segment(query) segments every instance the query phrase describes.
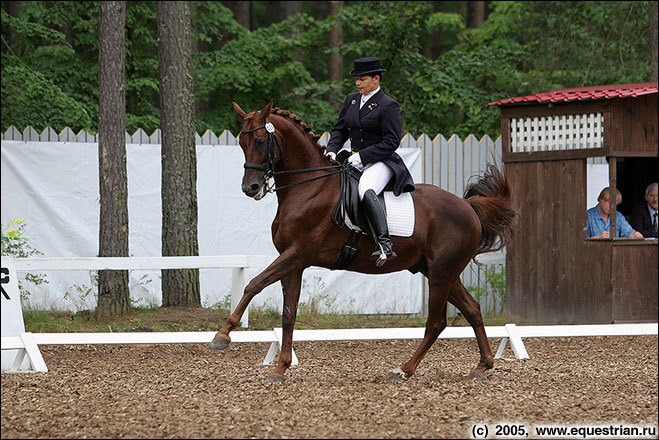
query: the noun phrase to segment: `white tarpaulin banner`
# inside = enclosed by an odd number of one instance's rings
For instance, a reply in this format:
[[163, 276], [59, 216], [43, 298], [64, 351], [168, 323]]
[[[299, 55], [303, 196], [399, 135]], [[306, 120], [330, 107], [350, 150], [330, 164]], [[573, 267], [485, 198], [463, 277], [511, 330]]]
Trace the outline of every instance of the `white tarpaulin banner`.
[[[93, 257], [98, 255], [99, 209], [100, 209], [97, 143], [31, 142], [2, 140], [1, 153], [1, 219], [4, 227], [13, 219], [25, 219], [25, 230], [31, 246], [43, 253], [42, 257]], [[276, 255], [269, 228], [277, 210], [277, 197], [271, 194], [259, 201], [248, 198], [240, 191], [244, 157], [239, 146], [197, 145], [198, 234], [200, 255]], [[314, 303], [322, 310], [347, 313], [417, 313], [422, 310], [422, 275], [405, 271], [386, 275], [366, 275], [311, 267], [305, 271], [300, 303]], [[160, 144], [127, 144], [129, 232], [129, 256], [161, 256], [161, 167]], [[30, 293], [26, 301], [34, 308], [78, 311], [96, 307], [95, 273], [85, 270], [44, 272], [49, 283], [36, 286], [24, 282]], [[200, 274], [202, 305], [209, 307], [230, 299], [231, 269], [201, 269]], [[130, 272], [131, 298], [137, 305], [161, 305], [160, 271], [135, 271]], [[423, 181], [422, 149], [400, 148], [397, 152], [403, 158], [416, 182]], [[281, 283], [275, 283], [253, 299], [252, 305], [282, 309]], [[248, 269], [249, 280], [263, 269]]]

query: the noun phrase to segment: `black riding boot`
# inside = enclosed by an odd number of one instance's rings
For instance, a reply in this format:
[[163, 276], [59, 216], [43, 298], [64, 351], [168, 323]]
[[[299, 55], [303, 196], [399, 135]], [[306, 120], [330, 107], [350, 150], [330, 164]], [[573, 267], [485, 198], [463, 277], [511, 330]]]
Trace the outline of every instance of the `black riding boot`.
[[380, 267], [390, 258], [397, 256], [393, 249], [389, 234], [385, 211], [381, 205], [377, 195], [373, 190], [367, 190], [363, 198], [363, 203], [368, 221], [375, 239], [377, 247], [376, 251], [370, 257], [377, 260], [376, 265]]

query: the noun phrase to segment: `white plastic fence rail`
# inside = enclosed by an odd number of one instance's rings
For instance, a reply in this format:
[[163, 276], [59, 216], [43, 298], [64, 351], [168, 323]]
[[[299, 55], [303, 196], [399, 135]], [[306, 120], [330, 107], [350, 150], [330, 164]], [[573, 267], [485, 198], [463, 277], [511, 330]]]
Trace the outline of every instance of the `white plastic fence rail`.
[[[246, 283], [246, 268], [266, 268], [277, 256], [261, 255], [224, 255], [220, 256], [177, 256], [155, 257], [69, 257], [47, 258], [14, 258], [17, 271], [73, 270], [128, 270], [218, 268], [232, 268], [231, 303], [231, 311], [233, 312], [243, 294]], [[241, 319], [241, 324], [244, 328], [248, 328], [248, 310], [246, 310]]]
[[[16, 337], [3, 337], [1, 341], [2, 350], [20, 349], [13, 368], [6, 372], [48, 372], [47, 368], [37, 345], [133, 344], [186, 343], [210, 343], [216, 332], [128, 332], [126, 333], [24, 333]], [[484, 327], [488, 338], [503, 338], [494, 358], [502, 359], [507, 343], [510, 343], [516, 359], [529, 359], [522, 338], [539, 337], [631, 336], [648, 335], [658, 335], [659, 324], [655, 323], [636, 324], [518, 326], [511, 324]], [[426, 328], [414, 328], [341, 329], [321, 330], [295, 330], [293, 334], [293, 342], [325, 341], [399, 340], [422, 339]], [[232, 342], [251, 342], [272, 343], [262, 364], [270, 365], [281, 347], [282, 337], [282, 328], [276, 328], [270, 331], [235, 331], [231, 333]], [[472, 327], [448, 327], [441, 333], [440, 338], [466, 338], [475, 337]], [[19, 370], [26, 353], [30, 360], [32, 370]], [[298, 358], [293, 350], [292, 365], [298, 365]]]

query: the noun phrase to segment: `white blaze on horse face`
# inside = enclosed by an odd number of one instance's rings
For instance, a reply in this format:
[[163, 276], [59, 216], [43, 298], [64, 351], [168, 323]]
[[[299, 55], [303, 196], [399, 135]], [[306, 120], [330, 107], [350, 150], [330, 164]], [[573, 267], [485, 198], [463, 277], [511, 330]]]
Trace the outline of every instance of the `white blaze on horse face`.
[[262, 185], [258, 193], [253, 197], [255, 201], [256, 200], [261, 200], [266, 194], [266, 185]]

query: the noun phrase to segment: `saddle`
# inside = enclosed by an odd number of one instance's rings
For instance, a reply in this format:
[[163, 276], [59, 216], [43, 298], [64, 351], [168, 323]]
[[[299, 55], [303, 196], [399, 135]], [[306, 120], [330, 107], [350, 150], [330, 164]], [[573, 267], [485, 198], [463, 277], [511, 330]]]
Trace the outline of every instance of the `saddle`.
[[[342, 227], [346, 225], [346, 216], [353, 225], [356, 226], [365, 234], [370, 235], [368, 231], [370, 231], [366, 215], [362, 208], [358, 190], [359, 182], [362, 172], [351, 166], [344, 168], [341, 178], [341, 187], [339, 200], [332, 214], [332, 222], [337, 226]], [[386, 206], [383, 191], [377, 196], [386, 213]]]
[[[372, 235], [367, 231], [371, 230], [365, 213], [361, 207], [358, 188], [360, 179], [362, 172], [351, 166], [345, 166], [341, 175], [340, 195], [339, 200], [332, 213], [332, 222], [340, 227], [346, 226], [346, 216], [351, 223], [359, 228], [361, 232], [356, 231], [350, 227], [350, 234], [345, 244], [337, 261], [332, 269], [343, 269], [347, 268], [358, 254], [358, 242], [362, 235]], [[348, 151], [342, 150], [337, 157], [337, 161], [345, 165], [346, 160], [351, 155]], [[386, 212], [386, 205], [384, 199], [384, 191], [378, 197]]]

